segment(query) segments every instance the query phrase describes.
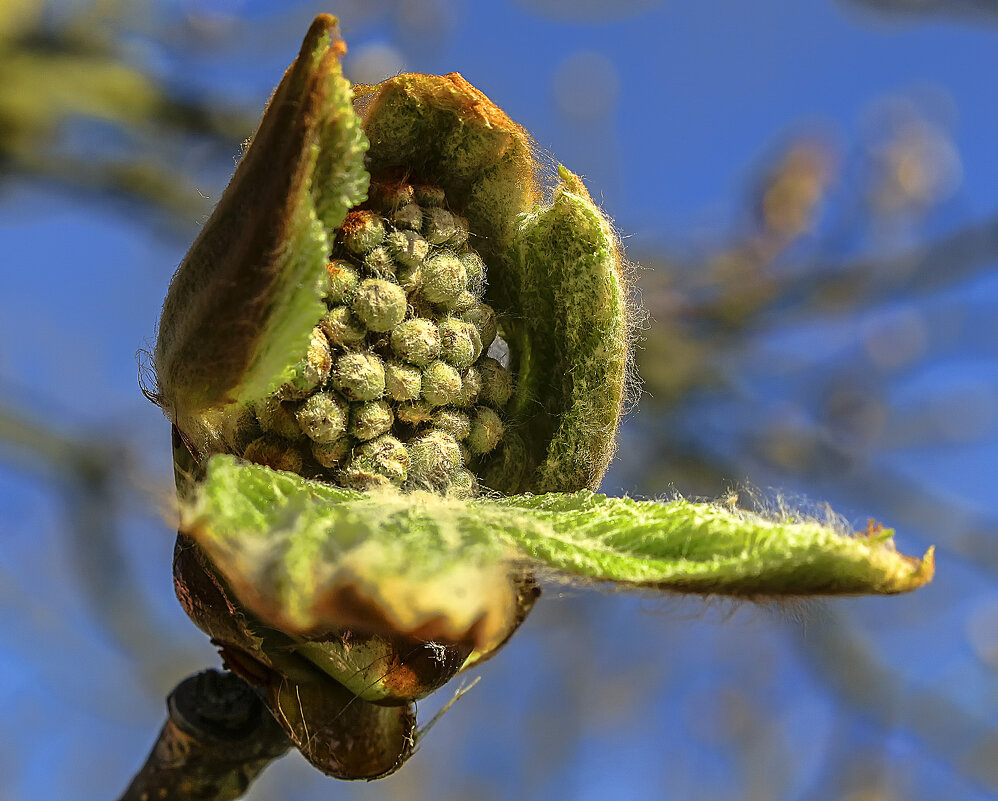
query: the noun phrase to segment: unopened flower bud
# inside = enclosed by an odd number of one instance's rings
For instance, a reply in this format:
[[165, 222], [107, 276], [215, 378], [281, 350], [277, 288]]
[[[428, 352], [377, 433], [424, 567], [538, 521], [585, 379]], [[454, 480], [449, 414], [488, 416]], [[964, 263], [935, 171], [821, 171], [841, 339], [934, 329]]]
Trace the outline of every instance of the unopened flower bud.
[[498, 361], [490, 357], [486, 357], [479, 362], [477, 366], [481, 375], [482, 387], [479, 398], [481, 402], [485, 403], [495, 408], [504, 408], [512, 393], [513, 385], [512, 377], [508, 370]]
[[384, 394], [385, 386], [385, 375], [382, 361], [376, 356], [370, 353], [350, 352], [339, 357], [333, 366], [332, 381], [339, 390], [350, 399], [356, 401], [376, 400]]
[[474, 325], [478, 331], [481, 342], [482, 351], [487, 350], [496, 338], [498, 331], [496, 315], [492, 307], [487, 304], [480, 303], [459, 314], [460, 319], [464, 320]]
[[430, 249], [429, 244], [418, 232], [407, 230], [393, 231], [387, 238], [386, 246], [393, 257], [402, 267], [417, 268], [423, 264], [428, 256]]
[[423, 279], [422, 292], [425, 298], [432, 303], [439, 304], [448, 304], [456, 300], [467, 288], [468, 281], [464, 266], [459, 258], [449, 253], [440, 253], [427, 261], [423, 269]]
[[367, 459], [351, 458], [350, 462], [341, 470], [337, 474], [337, 482], [341, 485], [359, 491], [365, 492], [377, 489], [386, 489], [394, 486], [392, 481], [378, 470]]
[[407, 448], [397, 439], [389, 435], [384, 435], [363, 443], [357, 448], [354, 455], [354, 462], [358, 462], [372, 471], [382, 475], [393, 483], [399, 485], [407, 481], [410, 458]]
[[311, 447], [312, 455], [319, 464], [326, 468], [333, 468], [339, 466], [350, 454], [355, 441], [350, 436], [343, 436], [331, 442], [326, 443], [312, 442]]
[[493, 450], [502, 438], [504, 431], [504, 427], [497, 413], [488, 407], [478, 407], [470, 424], [470, 430], [466, 441], [473, 454], [484, 454]]
[[406, 295], [402, 288], [395, 284], [382, 279], [368, 279], [361, 282], [354, 295], [352, 306], [354, 314], [370, 331], [383, 332], [391, 330], [403, 320], [407, 309]]
[[453, 318], [447, 318], [438, 326], [441, 342], [441, 358], [460, 370], [470, 367], [478, 358], [482, 349], [482, 344], [479, 333], [476, 327], [470, 323]]
[[425, 366], [437, 358], [440, 352], [440, 338], [438, 329], [435, 323], [425, 318], [416, 318], [401, 323], [391, 332], [391, 348], [399, 357], [405, 361], [418, 366]]
[[317, 392], [304, 401], [296, 412], [296, 418], [303, 432], [313, 441], [319, 443], [330, 443], [336, 441], [346, 430], [348, 419], [348, 408], [346, 404], [330, 392]]
[[480, 293], [484, 290], [486, 271], [485, 265], [480, 255], [472, 249], [464, 253], [459, 256], [464, 266], [467, 275], [468, 285], [475, 293]]
[[422, 266], [418, 264], [412, 267], [403, 267], [399, 268], [396, 275], [396, 279], [400, 285], [407, 294], [414, 292], [419, 289], [422, 283]]
[[437, 186], [429, 184], [418, 184], [414, 186], [414, 196], [416, 201], [422, 205], [426, 206], [435, 207], [443, 206], [445, 202], [445, 194], [443, 189]]
[[255, 403], [254, 408], [257, 418], [263, 431], [273, 433], [287, 440], [295, 440], [302, 438], [302, 432], [296, 418], [297, 404], [291, 401], [283, 401], [275, 396], [271, 396]]
[[461, 407], [469, 407], [474, 405], [478, 401], [482, 386], [481, 374], [475, 366], [470, 366], [462, 375], [462, 387], [458, 397], [453, 403]]
[[432, 420], [434, 428], [445, 431], [450, 434], [458, 441], [464, 440], [468, 436], [470, 429], [470, 420], [467, 414], [454, 409], [445, 408], [437, 411], [434, 415]]
[[304, 359], [296, 366], [294, 377], [278, 391], [280, 395], [284, 400], [294, 400], [303, 398], [323, 384], [329, 377], [332, 361], [332, 357], [328, 340], [321, 327], [316, 326], [312, 332], [309, 346]]
[[423, 211], [416, 203], [411, 203], [400, 207], [393, 212], [391, 219], [396, 228], [414, 231], [419, 231], [423, 224]]
[[385, 237], [384, 225], [381, 219], [375, 212], [368, 210], [359, 210], [348, 213], [340, 229], [339, 240], [347, 249], [356, 254], [362, 256], [381, 244]]
[[422, 371], [416, 366], [396, 361], [391, 361], [385, 364], [385, 378], [386, 392], [391, 399], [397, 401], [411, 401], [416, 400], [421, 396], [422, 378]]
[[444, 492], [449, 496], [457, 498], [471, 498], [477, 496], [479, 491], [478, 480], [472, 472], [465, 468], [461, 467], [452, 472], [448, 477], [448, 483]]
[[252, 442], [247, 447], [243, 455], [246, 460], [269, 467], [276, 470], [282, 470], [297, 473], [302, 470], [302, 457], [298, 450], [287, 440], [273, 433], [267, 433]]
[[473, 293], [466, 290], [459, 295], [450, 305], [450, 313], [455, 316], [463, 318], [464, 313], [476, 307], [479, 303], [478, 297]]
[[320, 322], [320, 326], [332, 346], [347, 347], [356, 345], [364, 340], [367, 331], [364, 326], [346, 306], [337, 306], [330, 310]]
[[449, 434], [443, 431], [433, 430], [414, 439], [409, 446], [410, 467], [409, 472], [410, 481], [418, 485], [438, 486], [444, 483], [449, 475], [461, 466], [461, 456], [457, 441]]
[[352, 405], [352, 418], [349, 433], [359, 440], [364, 441], [372, 439], [388, 432], [394, 421], [394, 417], [391, 407], [382, 399]]
[[369, 188], [369, 199], [380, 211], [389, 212], [414, 201], [414, 189], [410, 184], [397, 181], [371, 181]]
[[417, 427], [432, 421], [434, 413], [433, 407], [424, 400], [418, 400], [413, 402], [401, 404], [397, 409], [396, 416], [398, 420], [412, 427]]
[[392, 257], [389, 249], [385, 246], [378, 246], [368, 253], [364, 260], [364, 266], [366, 273], [376, 278], [385, 278], [390, 279], [394, 276], [396, 269], [396, 265]]
[[453, 215], [454, 232], [447, 242], [447, 245], [452, 248], [457, 249], [465, 245], [468, 240], [469, 234], [469, 224], [466, 218], [455, 213]]
[[250, 442], [262, 436], [264, 432], [258, 421], [251, 404], [245, 404], [238, 410], [238, 416], [231, 429], [230, 439], [235, 453], [243, 453]]
[[433, 406], [442, 406], [452, 403], [459, 397], [462, 386], [461, 376], [453, 366], [439, 360], [433, 362], [423, 370], [422, 387], [422, 393], [425, 400]]
[[423, 234], [428, 242], [435, 245], [441, 245], [456, 237], [458, 233], [458, 228], [452, 213], [445, 209], [437, 207], [427, 209], [423, 216]]
[[331, 304], [347, 303], [360, 280], [357, 271], [349, 262], [337, 259], [326, 264], [327, 278], [327, 286], [324, 299]]

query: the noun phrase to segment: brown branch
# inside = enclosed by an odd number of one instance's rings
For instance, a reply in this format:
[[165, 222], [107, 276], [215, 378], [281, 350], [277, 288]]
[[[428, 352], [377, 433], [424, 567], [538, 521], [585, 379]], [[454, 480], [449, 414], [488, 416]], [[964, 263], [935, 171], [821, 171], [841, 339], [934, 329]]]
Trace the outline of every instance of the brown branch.
[[234, 674], [210, 670], [185, 679], [172, 691], [167, 702], [169, 716], [146, 762], [119, 801], [234, 801], [245, 793], [249, 785], [270, 762], [284, 754], [291, 747], [287, 737], [248, 685]]

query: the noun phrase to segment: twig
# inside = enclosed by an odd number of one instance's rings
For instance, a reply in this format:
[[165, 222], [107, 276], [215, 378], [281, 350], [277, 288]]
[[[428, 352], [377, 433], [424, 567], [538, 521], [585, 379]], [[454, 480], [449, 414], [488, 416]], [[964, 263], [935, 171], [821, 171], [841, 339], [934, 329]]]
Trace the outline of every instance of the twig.
[[119, 801], [233, 801], [241, 797], [258, 774], [273, 760], [284, 754], [290, 747], [289, 740], [248, 685], [234, 674], [210, 670], [185, 679], [171, 692], [167, 703], [169, 716], [146, 762]]

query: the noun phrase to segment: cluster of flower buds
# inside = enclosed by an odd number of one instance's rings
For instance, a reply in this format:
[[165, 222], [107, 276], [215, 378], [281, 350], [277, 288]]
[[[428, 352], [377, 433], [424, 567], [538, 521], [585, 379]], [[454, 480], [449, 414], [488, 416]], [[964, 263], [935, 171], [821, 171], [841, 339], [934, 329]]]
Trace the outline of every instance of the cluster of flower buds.
[[[373, 533], [391, 527], [421, 555], [434, 553], [427, 527], [464, 535], [509, 518], [503, 506], [487, 506], [478, 485], [498, 497], [596, 488], [609, 461], [626, 393], [629, 359], [627, 289], [617, 237], [579, 179], [564, 168], [544, 176], [528, 133], [461, 76], [400, 75], [377, 86], [350, 85], [340, 74], [344, 49], [331, 16], [319, 16], [276, 92], [228, 187], [172, 281], [156, 338], [156, 399], [174, 425], [174, 454], [183, 517], [173, 571], [179, 599], [190, 616], [221, 648], [226, 664], [254, 687], [297, 748], [321, 771], [343, 778], [376, 778], [396, 770], [413, 751], [416, 701], [499, 650], [527, 615], [540, 592], [529, 570], [483, 535], [475, 556], [415, 559], [393, 566]], [[285, 526], [269, 527], [256, 549], [235, 548], [251, 561], [236, 568], [214, 546], [217, 517], [198, 518], [210, 498], [252, 501], [265, 516], [284, 506], [263, 487], [213, 493], [211, 482], [230, 463], [242, 480], [256, 476], [295, 487]], [[319, 594], [300, 605], [270, 593], [274, 581], [282, 587]], [[253, 529], [242, 519], [226, 532], [239, 539]], [[347, 554], [337, 537], [356, 538]], [[354, 519], [353, 504], [369, 504]]]
[[370, 202], [350, 212], [335, 237], [324, 296], [328, 311], [314, 329], [308, 351], [294, 379], [249, 409], [242, 436], [248, 460], [362, 490], [391, 485], [408, 489], [427, 489], [465, 497], [477, 494], [476, 461], [494, 451], [504, 434], [503, 410], [513, 391], [512, 375], [499, 361], [487, 354], [498, 335], [496, 313], [482, 298], [486, 283], [485, 263], [469, 242], [468, 220], [449, 209], [441, 188], [398, 180], [372, 183]]

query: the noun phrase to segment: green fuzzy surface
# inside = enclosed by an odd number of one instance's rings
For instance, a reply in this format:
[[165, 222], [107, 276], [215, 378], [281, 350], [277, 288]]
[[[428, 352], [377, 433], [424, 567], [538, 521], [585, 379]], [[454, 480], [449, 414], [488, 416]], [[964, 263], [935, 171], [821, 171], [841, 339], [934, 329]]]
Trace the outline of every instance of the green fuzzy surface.
[[524, 423], [524, 440], [529, 443], [547, 443], [546, 453], [531, 453], [532, 472], [518, 486], [509, 476], [494, 471], [489, 485], [505, 493], [530, 489], [542, 492], [571, 491], [596, 487], [615, 448], [615, 434], [624, 399], [628, 366], [629, 336], [624, 284], [620, 276], [616, 240], [606, 220], [587, 196], [570, 191], [570, 184], [563, 184], [556, 190], [553, 203], [522, 218], [509, 262], [514, 273], [517, 316], [503, 323], [513, 351], [519, 355], [516, 392], [508, 408], [509, 416]]
[[724, 506], [678, 500], [666, 502], [611, 498], [589, 492], [465, 500], [424, 493], [358, 493], [216, 455], [194, 500], [182, 509], [182, 529], [197, 539], [249, 609], [264, 621], [288, 631], [304, 632], [342, 625], [343, 621], [323, 618], [324, 600], [347, 588], [371, 601], [390, 632], [411, 632], [430, 620], [445, 621], [443, 630], [457, 638], [477, 624], [486, 625], [488, 637], [500, 633], [513, 614], [507, 576], [526, 565], [555, 580], [618, 583], [630, 588], [753, 597], [905, 592], [932, 578], [931, 552], [922, 561], [897, 554], [889, 530], [872, 537], [850, 535], [813, 521], [771, 520]]

